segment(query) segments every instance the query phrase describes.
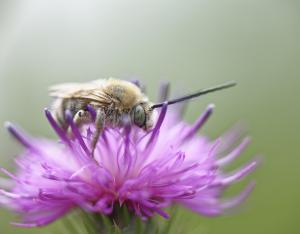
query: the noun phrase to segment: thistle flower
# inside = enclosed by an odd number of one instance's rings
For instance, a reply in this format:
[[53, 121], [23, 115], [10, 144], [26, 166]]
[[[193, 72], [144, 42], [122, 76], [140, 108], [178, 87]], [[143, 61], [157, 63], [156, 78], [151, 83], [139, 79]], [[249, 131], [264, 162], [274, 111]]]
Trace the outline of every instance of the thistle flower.
[[155, 126], [151, 131], [147, 132], [129, 125], [119, 129], [106, 128], [97, 144], [92, 158], [89, 147], [94, 126], [88, 126], [86, 130], [80, 131], [74, 124], [71, 118], [67, 118], [75, 139], [70, 139], [65, 131], [60, 128], [48, 110], [45, 111], [47, 119], [60, 138], [60, 142], [52, 140], [35, 138], [28, 136], [11, 124], [7, 124], [8, 131], [25, 147], [24, 152], [14, 160], [17, 166], [16, 175], [1, 167], [2, 172], [10, 178], [13, 185], [10, 190], [0, 189], [0, 204], [15, 211], [22, 216], [22, 223], [13, 223], [18, 226], [33, 227], [46, 225], [58, 219], [78, 206], [88, 212], [109, 215], [113, 213], [116, 206], [126, 206], [131, 213], [144, 219], [148, 219], [157, 213], [167, 219], [169, 215], [164, 209], [174, 204], [179, 204], [205, 216], [214, 216], [222, 214], [227, 210], [241, 203], [253, 189], [253, 181], [236, 197], [225, 200], [221, 198], [223, 192], [227, 187], [248, 175], [258, 165], [255, 160], [247, 164], [233, 173], [228, 174], [223, 171], [223, 167], [235, 159], [245, 148], [249, 143], [249, 138], [245, 138], [239, 145], [234, 148], [237, 137], [234, 131], [215, 140], [196, 134], [212, 113], [213, 105], [209, 105], [204, 112], [195, 123], [191, 125], [180, 119], [179, 108], [167, 111], [167, 102], [158, 114]]

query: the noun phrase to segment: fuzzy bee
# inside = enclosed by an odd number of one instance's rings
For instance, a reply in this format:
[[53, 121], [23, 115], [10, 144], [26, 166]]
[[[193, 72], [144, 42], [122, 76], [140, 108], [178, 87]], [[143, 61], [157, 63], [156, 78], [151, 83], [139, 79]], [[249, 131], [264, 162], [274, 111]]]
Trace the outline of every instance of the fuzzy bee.
[[[79, 128], [86, 124], [95, 123], [96, 129], [92, 137], [91, 149], [93, 154], [96, 144], [101, 133], [105, 127], [123, 127], [125, 118], [132, 124], [147, 131], [153, 127], [153, 109], [162, 107], [164, 103], [159, 103], [153, 104], [137, 85], [131, 82], [117, 79], [110, 78], [108, 79], [101, 79], [85, 83], [66, 83], [57, 85], [50, 87], [50, 96], [54, 97], [55, 99], [52, 105], [52, 112], [60, 127], [67, 131], [69, 127], [67, 119], [67, 111], [73, 119], [74, 124]], [[193, 94], [188, 95], [166, 102], [170, 105], [208, 93], [230, 87], [235, 85], [234, 81], [225, 84], [202, 90]], [[95, 111], [95, 118], [93, 118], [90, 107]]]

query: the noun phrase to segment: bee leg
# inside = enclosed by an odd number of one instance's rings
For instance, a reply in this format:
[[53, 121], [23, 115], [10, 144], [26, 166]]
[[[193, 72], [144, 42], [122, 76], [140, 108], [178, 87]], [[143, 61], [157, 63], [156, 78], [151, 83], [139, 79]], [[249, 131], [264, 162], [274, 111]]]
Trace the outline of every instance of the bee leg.
[[105, 116], [104, 110], [98, 109], [96, 113], [96, 118], [95, 123], [96, 129], [94, 133], [93, 133], [91, 145], [92, 152], [92, 156], [94, 155], [94, 151], [96, 147], [98, 140], [104, 128]]
[[[80, 128], [83, 124], [88, 123], [91, 121], [91, 113], [90, 115], [89, 111], [80, 110], [74, 115], [73, 120], [74, 123], [77, 128]], [[72, 134], [72, 130], [70, 126], [69, 125], [67, 132], [67, 133], [69, 137], [73, 137]]]

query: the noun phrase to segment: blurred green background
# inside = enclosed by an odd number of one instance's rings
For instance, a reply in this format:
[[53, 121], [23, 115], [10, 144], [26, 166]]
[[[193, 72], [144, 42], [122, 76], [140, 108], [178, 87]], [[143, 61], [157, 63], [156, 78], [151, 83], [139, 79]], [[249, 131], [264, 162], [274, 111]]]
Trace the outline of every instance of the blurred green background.
[[[235, 165], [237, 166], [250, 160], [252, 156], [259, 154], [263, 155], [262, 166], [250, 177], [258, 182], [254, 192], [240, 210], [230, 215], [211, 219], [181, 210], [177, 225], [188, 233], [228, 234], [239, 233], [247, 234], [260, 233], [300, 233], [299, 221], [300, 213], [300, 159], [299, 150], [300, 110], [299, 106], [300, 72], [300, 0], [201, 0], [179, 1], [163, 0], [159, 1], [117, 0], [98, 1], [78, 0], [71, 1], [55, 0], [0, 0], [0, 123], [9, 120], [16, 122], [33, 134], [50, 137], [55, 137], [43, 116], [43, 108], [51, 103], [47, 93], [47, 87], [56, 83], [70, 81], [87, 81], [99, 78], [112, 76], [127, 79], [138, 78], [146, 85], [149, 96], [155, 99], [160, 81], [168, 80], [172, 83], [173, 95], [187, 92], [229, 80], [235, 80], [239, 83], [236, 88], [204, 97], [191, 103], [186, 117], [186, 121], [193, 121], [208, 103], [216, 103], [216, 112], [202, 131], [214, 138], [237, 122], [242, 121], [247, 127], [253, 139], [253, 143]], [[0, 131], [0, 165], [13, 169], [13, 158], [21, 150], [8, 135], [3, 127]], [[8, 223], [16, 217], [5, 211], [0, 211], [0, 233], [59, 233], [59, 221], [46, 228], [30, 230], [12, 227]], [[238, 191], [242, 188], [238, 184], [232, 191]]]

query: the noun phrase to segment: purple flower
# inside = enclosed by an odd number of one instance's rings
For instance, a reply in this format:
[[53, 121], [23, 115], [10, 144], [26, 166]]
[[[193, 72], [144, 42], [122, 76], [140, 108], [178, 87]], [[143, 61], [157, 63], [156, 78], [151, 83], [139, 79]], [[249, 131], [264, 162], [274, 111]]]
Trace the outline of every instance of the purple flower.
[[191, 125], [181, 120], [179, 112], [173, 109], [167, 111], [166, 103], [158, 114], [154, 127], [151, 131], [146, 132], [133, 126], [126, 126], [120, 129], [105, 129], [97, 144], [94, 157], [91, 156], [89, 147], [93, 126], [88, 126], [86, 130], [80, 132], [70, 119], [69, 122], [75, 139], [68, 138], [66, 132], [60, 129], [52, 117], [50, 112], [46, 110], [46, 115], [50, 123], [60, 138], [60, 142], [46, 139], [33, 138], [26, 135], [11, 124], [7, 125], [8, 130], [25, 148], [24, 152], [16, 158], [17, 172], [13, 174], [2, 168], [2, 172], [11, 178], [12, 188], [8, 190], [0, 189], [0, 203], [16, 212], [22, 216], [23, 222], [14, 224], [28, 227], [43, 226], [56, 220], [74, 208], [79, 207], [89, 212], [99, 212], [103, 214], [111, 214], [115, 205], [124, 205], [133, 213], [145, 219], [156, 214], [169, 218], [164, 209], [173, 204], [180, 204], [200, 214], [208, 216], [214, 216], [222, 214], [228, 209], [242, 202], [254, 187], [253, 181], [236, 197], [225, 200], [221, 198], [224, 189], [248, 175], [258, 165], [255, 160], [247, 164], [233, 173], [225, 173], [222, 168], [238, 157], [249, 143], [249, 138], [245, 138], [237, 147], [238, 132], [234, 130], [215, 140], [211, 140], [197, 133], [212, 113], [213, 106], [209, 105], [205, 112]]

